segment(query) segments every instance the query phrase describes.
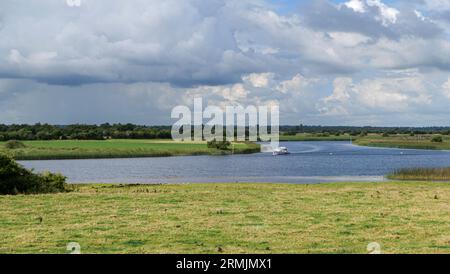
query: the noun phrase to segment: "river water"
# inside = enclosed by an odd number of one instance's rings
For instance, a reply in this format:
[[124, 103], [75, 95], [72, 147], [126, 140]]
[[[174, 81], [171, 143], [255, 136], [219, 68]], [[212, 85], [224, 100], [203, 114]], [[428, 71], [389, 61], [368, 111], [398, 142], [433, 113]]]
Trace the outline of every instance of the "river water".
[[356, 146], [346, 142], [289, 142], [280, 144], [290, 149], [291, 155], [275, 156], [265, 153], [246, 155], [220, 156], [196, 156], [153, 158], [114, 159], [72, 160], [20, 161], [24, 166], [40, 171], [60, 172], [68, 177], [68, 181], [72, 183], [184, 183], [207, 182], [252, 182], [311, 183], [347, 181], [384, 181], [384, 175], [400, 168], [423, 167], [441, 167], [450, 166], [450, 151], [414, 150], [382, 148], [372, 148]]

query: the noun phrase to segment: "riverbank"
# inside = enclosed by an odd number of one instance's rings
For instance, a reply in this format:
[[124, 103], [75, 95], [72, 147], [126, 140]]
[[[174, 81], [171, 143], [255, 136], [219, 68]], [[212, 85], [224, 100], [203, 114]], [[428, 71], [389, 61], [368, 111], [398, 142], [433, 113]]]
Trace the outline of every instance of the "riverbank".
[[[370, 135], [362, 137], [357, 138], [354, 142], [354, 144], [362, 146], [377, 147], [401, 148], [404, 149], [417, 149], [440, 150], [450, 150], [450, 136], [446, 135], [419, 135], [414, 136], [408, 135], [400, 135], [384, 136], [376, 134], [370, 134]], [[439, 136], [442, 138], [442, 142], [433, 142], [433, 138], [437, 137]]]
[[238, 154], [254, 153], [260, 151], [259, 145], [251, 143], [234, 143], [234, 151], [231, 149], [226, 151], [210, 148], [208, 148], [206, 142], [177, 142], [169, 140], [136, 140], [114, 139], [113, 140], [95, 141], [62, 140], [58, 141], [24, 141], [26, 148], [10, 149], [5, 148], [5, 143], [0, 143], [0, 153], [8, 153], [17, 160], [45, 160], [68, 159], [90, 159], [113, 158], [163, 157], [170, 156], [209, 155], [224, 155], [233, 153]]
[[311, 185], [269, 184], [209, 184], [124, 186], [98, 185], [74, 186], [73, 192], [61, 194], [22, 196], [0, 196], [0, 235], [0, 253], [65, 253], [67, 242], [79, 242], [82, 253], [367, 253], [366, 246], [372, 242], [381, 243], [383, 253], [448, 253], [450, 249], [448, 206], [450, 202], [450, 184], [444, 183], [346, 183]]

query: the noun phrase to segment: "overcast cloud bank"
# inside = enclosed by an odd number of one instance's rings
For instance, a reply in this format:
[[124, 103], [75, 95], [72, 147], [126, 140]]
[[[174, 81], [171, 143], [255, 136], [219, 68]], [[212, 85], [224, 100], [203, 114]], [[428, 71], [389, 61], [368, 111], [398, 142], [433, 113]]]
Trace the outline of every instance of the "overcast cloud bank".
[[170, 124], [170, 109], [179, 104], [190, 104], [193, 97], [201, 96], [212, 105], [243, 104], [280, 104], [282, 124], [307, 123], [311, 124], [382, 125], [447, 125], [450, 117], [450, 0], [401, 1], [361, 0], [339, 1], [299, 1], [293, 8], [281, 10], [275, 1], [174, 0], [156, 1], [82, 0], [80, 6], [68, 5], [66, 0], [4, 0], [0, 5], [0, 123], [24, 123], [45, 122], [61, 124], [74, 123], [129, 122], [147, 124]]

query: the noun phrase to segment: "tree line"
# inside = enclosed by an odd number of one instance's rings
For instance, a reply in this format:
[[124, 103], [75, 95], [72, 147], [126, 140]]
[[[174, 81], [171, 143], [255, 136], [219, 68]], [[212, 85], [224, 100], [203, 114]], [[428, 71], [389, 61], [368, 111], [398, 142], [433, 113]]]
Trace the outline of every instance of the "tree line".
[[356, 136], [357, 135], [364, 135], [372, 133], [391, 135], [402, 134], [420, 135], [423, 134], [439, 134], [450, 135], [450, 127], [379, 127], [365, 126], [361, 127], [355, 126], [328, 126], [301, 125], [297, 126], [281, 126], [279, 131], [286, 135], [295, 135], [299, 133], [321, 134], [330, 135], [339, 135], [348, 134]]
[[[56, 125], [42, 124], [38, 123], [33, 125], [23, 124], [14, 124], [10, 125], [0, 124], [0, 141], [17, 140], [94, 140], [117, 139], [171, 139], [171, 126], [149, 126], [130, 124], [110, 124], [108, 123], [97, 125], [76, 124], [70, 125]], [[300, 133], [307, 133], [329, 135], [339, 135], [346, 134], [357, 135], [373, 133], [386, 134], [392, 135], [397, 134], [450, 134], [450, 127], [361, 127], [339, 126], [321, 126], [300, 125], [296, 126], [280, 126], [280, 132], [284, 135], [294, 135]]]
[[171, 139], [171, 126], [142, 126], [131, 124], [107, 124], [95, 125], [84, 125], [80, 124], [68, 125], [58, 125], [40, 124], [28, 125], [24, 124], [20, 125], [0, 125], [0, 141], [17, 140], [65, 140], [69, 139], [78, 140], [94, 140], [117, 139]]

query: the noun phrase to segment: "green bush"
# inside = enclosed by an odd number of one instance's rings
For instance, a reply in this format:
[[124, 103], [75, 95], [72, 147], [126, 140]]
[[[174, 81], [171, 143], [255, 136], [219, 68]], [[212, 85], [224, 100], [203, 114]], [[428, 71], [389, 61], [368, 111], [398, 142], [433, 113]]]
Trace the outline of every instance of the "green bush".
[[9, 140], [11, 141], [7, 141], [4, 146], [6, 147], [4, 148], [11, 149], [16, 149], [25, 148], [26, 146], [25, 144], [19, 141], [15, 140]]
[[442, 136], [434, 136], [431, 141], [434, 142], [438, 143], [442, 143], [443, 141], [443, 140]]
[[216, 141], [216, 139], [213, 140], [206, 143], [208, 148], [213, 148], [221, 150], [228, 150], [231, 143], [227, 141]]
[[40, 174], [35, 174], [31, 171], [23, 167], [17, 163], [10, 157], [0, 153], [0, 195], [32, 194], [66, 192], [66, 178], [59, 174], [46, 173]]

